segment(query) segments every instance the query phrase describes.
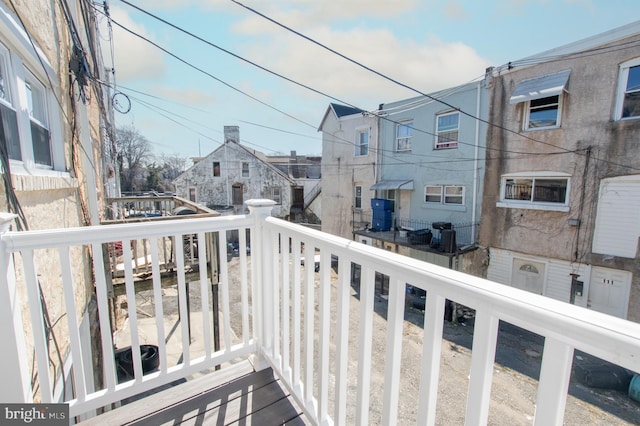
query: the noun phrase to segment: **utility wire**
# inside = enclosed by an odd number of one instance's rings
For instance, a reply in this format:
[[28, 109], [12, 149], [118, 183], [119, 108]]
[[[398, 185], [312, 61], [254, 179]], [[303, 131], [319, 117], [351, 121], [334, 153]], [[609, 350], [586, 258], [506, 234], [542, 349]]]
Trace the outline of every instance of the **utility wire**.
[[427, 98], [440, 103], [464, 115], [489, 125], [530, 140], [539, 143], [551, 146], [566, 151], [571, 151], [569, 149], [530, 137], [519, 132], [507, 128], [471, 114], [452, 104], [426, 93], [386, 75], [329, 47], [304, 34], [299, 32], [252, 8], [243, 4], [236, 0], [229, 0], [232, 2], [282, 28], [346, 60], [351, 63], [401, 87], [405, 88]]
[[[579, 152], [553, 144], [533, 138], [522, 133], [505, 127], [476, 116], [461, 109], [443, 100], [423, 92], [407, 84], [401, 82], [355, 60], [335, 50], [300, 32], [295, 30], [264, 14], [236, 0], [230, 0], [230, 1], [247, 10], [300, 37], [370, 72], [391, 82], [442, 104], [459, 112], [464, 115], [484, 123], [488, 125], [532, 141], [560, 149], [569, 152]], [[640, 169], [634, 167], [594, 157], [594, 159], [613, 165], [639, 171]], [[592, 50], [595, 51], [608, 48], [605, 47], [586, 50], [580, 53], [585, 53]], [[627, 43], [631, 44], [640, 43], [632, 41]], [[625, 43], [621, 43], [626, 49]]]
[[[370, 68], [324, 45], [254, 10], [243, 5], [235, 0], [230, 0], [239, 5], [292, 32], [356, 64], [401, 86], [409, 89], [427, 98], [445, 105], [469, 117], [511, 133], [531, 141], [557, 148], [568, 153], [576, 153], [580, 154], [582, 150], [573, 150], [542, 141], [475, 116], [462, 110], [443, 100], [422, 92]], [[196, 35], [125, 0], [120, 1], [153, 18], [208, 45], [213, 47], [271, 74], [297, 85], [356, 109], [361, 109], [356, 106], [308, 86], [304, 85], [242, 57]], [[179, 57], [144, 37], [126, 28], [114, 21], [120, 27], [159, 48], [175, 58], [196, 69], [200, 70]], [[502, 150], [485, 146], [481, 149], [532, 155], [546, 155], [549, 153], [532, 153]], [[228, 86], [233, 87], [226, 83], [202, 70], [201, 71]], [[286, 113], [284, 114], [309, 126], [313, 126]], [[413, 127], [414, 130], [435, 136], [435, 134]], [[397, 124], [399, 123], [384, 116], [377, 117]], [[458, 141], [458, 143], [473, 146], [474, 144]], [[270, 108], [275, 108], [261, 101], [257, 101]], [[623, 167], [632, 168], [632, 167], [609, 162]], [[255, 100], [251, 95], [245, 94]], [[396, 151], [387, 150], [391, 153]]]
[[[239, 5], [292, 32], [356, 64], [401, 86], [409, 89], [432, 100], [443, 104], [473, 119], [476, 119], [487, 124], [498, 127], [529, 140], [560, 149], [566, 152], [577, 152], [566, 148], [557, 146], [553, 144], [539, 140], [515, 131], [491, 123], [485, 120], [465, 112], [449, 103], [399, 82], [372, 69], [361, 64], [356, 61], [341, 54], [300, 33], [285, 26], [253, 9], [249, 8], [234, 0], [233, 1]], [[221, 51], [252, 65], [264, 71], [304, 88], [353, 108], [360, 109], [359, 107], [313, 88], [297, 82], [292, 79], [275, 72], [240, 56], [184, 29], [156, 15], [130, 3], [126, 0], [120, 0], [120, 1], [149, 16], [177, 30]], [[184, 60], [180, 59], [175, 55], [151, 41], [140, 35], [126, 28], [114, 21], [117, 25], [131, 33], [145, 40], [188, 65], [194, 67]], [[377, 116], [383, 120], [387, 120], [397, 125], [400, 123], [382, 115]], [[434, 136], [436, 136], [436, 134], [413, 127], [414, 130]], [[459, 143], [471, 146], [476, 146], [474, 144], [458, 141]], [[481, 147], [485, 149], [495, 149], [493, 148]], [[308, 123], [302, 123], [312, 126]], [[530, 153], [534, 155], [538, 153]]]
[[161, 50], [173, 58], [198, 71], [206, 75], [233, 90], [259, 103], [284, 115], [294, 120], [312, 127], [312, 125], [265, 102], [230, 84], [224, 81], [203, 69], [191, 64], [187, 61], [145, 37], [127, 28], [111, 18], [111, 21], [119, 27], [129, 33], [140, 38], [148, 43]]

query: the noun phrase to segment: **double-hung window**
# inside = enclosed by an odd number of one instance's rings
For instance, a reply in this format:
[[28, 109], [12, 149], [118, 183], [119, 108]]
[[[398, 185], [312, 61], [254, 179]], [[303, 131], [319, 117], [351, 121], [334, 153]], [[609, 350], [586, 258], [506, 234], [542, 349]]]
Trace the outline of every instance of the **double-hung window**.
[[627, 119], [640, 117], [640, 58], [623, 63], [620, 68], [618, 87], [618, 93], [616, 106], [615, 119]]
[[455, 205], [460, 205], [464, 204], [464, 187], [455, 185], [444, 185], [444, 204]]
[[529, 175], [522, 173], [502, 176], [501, 193], [499, 207], [510, 207], [549, 210], [568, 211], [569, 181], [568, 175], [562, 174], [555, 175], [547, 172], [537, 172]]
[[18, 163], [19, 167], [64, 170], [64, 151], [59, 133], [59, 127], [53, 126], [58, 131], [52, 131], [52, 125], [59, 117], [56, 109], [50, 108], [52, 88], [45, 86], [44, 82], [52, 83], [45, 75], [54, 72], [44, 57], [29, 56], [23, 57], [19, 55], [24, 51], [18, 49], [12, 50], [11, 45], [23, 45], [22, 32], [16, 29], [15, 33], [8, 32], [3, 34], [7, 39], [8, 45], [0, 44], [0, 141], [8, 152], [9, 159]]
[[430, 204], [459, 205], [464, 205], [464, 186], [458, 185], [425, 185], [425, 203]]
[[526, 105], [525, 125], [524, 126], [526, 130], [530, 130], [548, 128], [555, 128], [560, 126], [560, 113], [561, 99], [559, 95], [528, 101]]
[[369, 129], [357, 130], [355, 150], [355, 156], [367, 156], [369, 152]]
[[411, 150], [411, 141], [413, 134], [413, 121], [406, 121], [396, 124], [396, 151], [407, 151]]
[[459, 112], [453, 112], [449, 113], [444, 113], [436, 116], [436, 134], [435, 149], [439, 149], [454, 148], [458, 146], [459, 128]]
[[443, 199], [442, 194], [443, 187], [440, 185], [426, 185], [425, 188], [425, 203], [434, 203], [441, 204]]
[[12, 100], [14, 96], [11, 83], [12, 79], [9, 69], [9, 51], [0, 45], [0, 116], [2, 127], [0, 133], [1, 143], [5, 145], [10, 159], [15, 160], [22, 160], [22, 153], [18, 128], [17, 112]]
[[357, 185], [354, 189], [354, 208], [359, 209], [363, 208], [362, 207], [362, 186]]
[[281, 204], [281, 188], [279, 187], [272, 187], [271, 190], [271, 196], [273, 201], [277, 203], [275, 204]]
[[28, 107], [30, 122], [31, 136], [33, 148], [34, 161], [37, 164], [52, 166], [51, 158], [50, 135], [48, 127], [48, 122], [46, 104], [46, 93], [42, 84], [32, 75], [28, 74], [25, 81], [25, 87], [27, 95]]
[[250, 176], [249, 167], [249, 163], [247, 162], [242, 162], [242, 176], [243, 178], [247, 178]]
[[568, 82], [570, 76], [571, 70], [565, 70], [555, 73], [520, 81], [515, 88], [509, 100], [510, 104], [523, 104], [523, 130], [537, 130], [558, 128], [561, 124], [562, 108], [562, 104]]

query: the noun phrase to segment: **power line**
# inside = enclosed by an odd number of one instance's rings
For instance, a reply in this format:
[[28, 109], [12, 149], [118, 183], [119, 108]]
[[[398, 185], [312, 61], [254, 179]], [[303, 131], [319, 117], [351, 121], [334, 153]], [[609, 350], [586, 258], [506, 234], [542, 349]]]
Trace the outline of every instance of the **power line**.
[[348, 61], [349, 62], [399, 86], [438, 102], [464, 115], [489, 125], [530, 140], [539, 143], [551, 146], [562, 150], [571, 151], [569, 149], [562, 147], [524, 135], [517, 131], [512, 130], [479, 117], [465, 111], [445, 101], [417, 89], [407, 84], [403, 83], [376, 70], [331, 48], [304, 34], [299, 32], [252, 8], [247, 6], [236, 0], [229, 0], [234, 3], [280, 27]]
[[[422, 92], [374, 70], [325, 46], [314, 40], [283, 25], [261, 13], [247, 7], [236, 1], [232, 1], [252, 11], [282, 27], [356, 64], [401, 86], [409, 89], [429, 99], [443, 104], [471, 118], [534, 142], [557, 148], [565, 152], [581, 154], [581, 150], [572, 150], [539, 140], [475, 116], [462, 110], [443, 100]], [[270, 70], [223, 48], [176, 25], [124, 0], [120, 1], [153, 18], [210, 46], [215, 48], [271, 74], [302, 87], [354, 108], [361, 109], [348, 102], [343, 101], [337, 98], [303, 84], [299, 83], [292, 79]], [[113, 21], [119, 26], [132, 34], [137, 36], [191, 67], [198, 70], [241, 93], [273, 109], [308, 126], [312, 125], [294, 117], [250, 95], [245, 93], [201, 69], [190, 64], [157, 44]], [[483, 149], [517, 154], [536, 155], [547, 155], [550, 153], [524, 152], [513, 151], [483, 146], [479, 147]], [[436, 134], [413, 127], [416, 131], [436, 136]], [[398, 122], [383, 116], [378, 117], [398, 125]], [[475, 144], [458, 141], [459, 144], [475, 146]], [[386, 151], [395, 153], [395, 151], [378, 149], [382, 152]], [[349, 141], [350, 145], [356, 145]], [[616, 164], [625, 167], [633, 167]]]
[[284, 80], [320, 95], [325, 96], [331, 99], [349, 106], [354, 106], [347, 102], [327, 94], [321, 91], [299, 82], [267, 68], [230, 51], [187, 30], [145, 10], [125, 0], [120, 0], [120, 1], [137, 10], [173, 28], [208, 45], [255, 67], [261, 70], [278, 77]]
[[233, 90], [261, 104], [286, 116], [309, 126], [313, 126], [310, 124], [305, 122], [298, 118], [291, 115], [249, 94], [206, 71], [192, 64], [147, 38], [127, 28], [111, 18], [111, 21], [119, 27], [129, 33], [143, 40], [164, 52], [175, 59], [196, 70], [206, 75]]
[[[277, 108], [237, 88], [202, 69], [191, 64], [182, 58], [156, 43], [130, 29], [125, 27], [116, 21], [112, 20], [114, 24], [118, 26], [133, 35], [138, 37], [188, 66], [206, 75], [261, 104], [275, 110], [280, 113], [312, 128], [315, 128], [315, 126]], [[518, 154], [541, 155], [547, 155], [544, 153], [532, 152], [512, 151], [496, 148], [490, 148], [482, 145], [481, 149], [493, 150]], [[436, 134], [413, 126], [412, 129], [418, 132], [433, 136], [437, 136]], [[378, 115], [377, 117], [395, 124], [400, 123], [382, 115]], [[395, 154], [396, 150], [386, 150], [378, 147], [378, 152], [387, 152]], [[462, 141], [456, 141], [460, 144], [471, 146], [475, 146], [475, 144]], [[342, 139], [343, 142], [355, 147], [355, 142]], [[349, 103], [344, 103], [347, 105], [357, 109], [361, 109]], [[323, 94], [330, 99], [337, 99], [329, 95]], [[565, 152], [575, 152], [565, 148]], [[323, 93], [318, 91], [313, 90], [317, 93]], [[175, 27], [172, 23], [170, 26]]]

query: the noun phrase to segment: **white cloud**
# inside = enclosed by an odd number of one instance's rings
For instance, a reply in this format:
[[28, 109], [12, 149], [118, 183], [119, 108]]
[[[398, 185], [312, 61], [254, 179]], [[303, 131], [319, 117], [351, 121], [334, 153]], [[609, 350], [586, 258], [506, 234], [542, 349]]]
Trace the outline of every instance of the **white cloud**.
[[[124, 30], [114, 23], [112, 23], [116, 78], [118, 82], [125, 82], [140, 79], [158, 79], [164, 76], [166, 70], [163, 55], [159, 50], [138, 37]], [[135, 33], [149, 39], [154, 39], [145, 28], [131, 19], [124, 9], [112, 7], [110, 13], [114, 21]], [[103, 19], [101, 27], [103, 55], [106, 59], [106, 65], [111, 66], [110, 43], [107, 39], [106, 19]]]
[[[413, 10], [416, 0], [375, 1], [365, 0], [345, 0], [328, 2], [324, 0], [281, 0], [266, 3], [262, 1], [246, 1], [242, 3], [283, 24], [299, 30], [310, 28], [326, 24], [355, 19], [376, 18], [388, 18]], [[281, 31], [278, 27], [259, 16], [238, 6], [237, 11], [252, 14], [247, 16], [235, 26], [236, 31], [247, 34]]]
[[203, 91], [201, 88], [195, 88], [189, 89], [164, 86], [157, 86], [151, 92], [160, 97], [170, 99], [185, 105], [196, 106], [206, 106], [211, 104], [216, 101], [216, 97], [212, 95], [212, 92]]
[[[382, 29], [373, 30], [360, 28], [347, 31], [338, 31], [325, 28], [315, 30], [310, 36], [328, 46], [334, 47], [341, 53], [383, 74], [424, 92], [430, 92], [465, 83], [483, 74], [488, 62], [482, 58], [471, 48], [461, 43], [446, 43], [435, 37], [425, 40], [400, 40], [389, 31]], [[302, 39], [281, 36], [266, 40], [259, 45], [254, 45], [248, 55], [257, 62], [282, 74], [344, 101], [366, 109], [374, 107], [379, 103], [418, 95], [361, 68]]]
[[450, 19], [457, 21], [466, 20], [469, 16], [467, 12], [457, 0], [448, 0], [444, 7], [444, 14]]

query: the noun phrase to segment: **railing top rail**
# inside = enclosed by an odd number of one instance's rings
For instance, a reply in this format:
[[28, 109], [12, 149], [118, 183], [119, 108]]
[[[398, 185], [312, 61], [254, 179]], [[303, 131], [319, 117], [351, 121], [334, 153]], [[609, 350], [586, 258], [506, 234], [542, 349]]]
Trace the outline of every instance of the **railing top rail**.
[[574, 347], [635, 371], [640, 371], [640, 324], [618, 318], [480, 278], [367, 245], [273, 218], [268, 218], [267, 223], [277, 229], [286, 229], [287, 233], [308, 243], [311, 238], [317, 248], [328, 250], [337, 256], [344, 255], [346, 259], [387, 275], [392, 275], [434, 294], [438, 294], [474, 309], [481, 309], [501, 319], [546, 337], [553, 337]]
[[191, 234], [201, 232], [210, 232], [223, 231], [241, 228], [248, 228], [254, 225], [253, 218], [247, 215], [236, 215], [232, 216], [226, 216], [191, 218], [173, 221], [150, 221], [131, 223], [121, 223], [83, 227], [15, 232], [7, 232], [0, 236], [8, 253], [26, 249], [35, 249], [47, 247], [56, 247], [94, 243], [103, 243], [128, 239], [158, 237], [173, 234]]

